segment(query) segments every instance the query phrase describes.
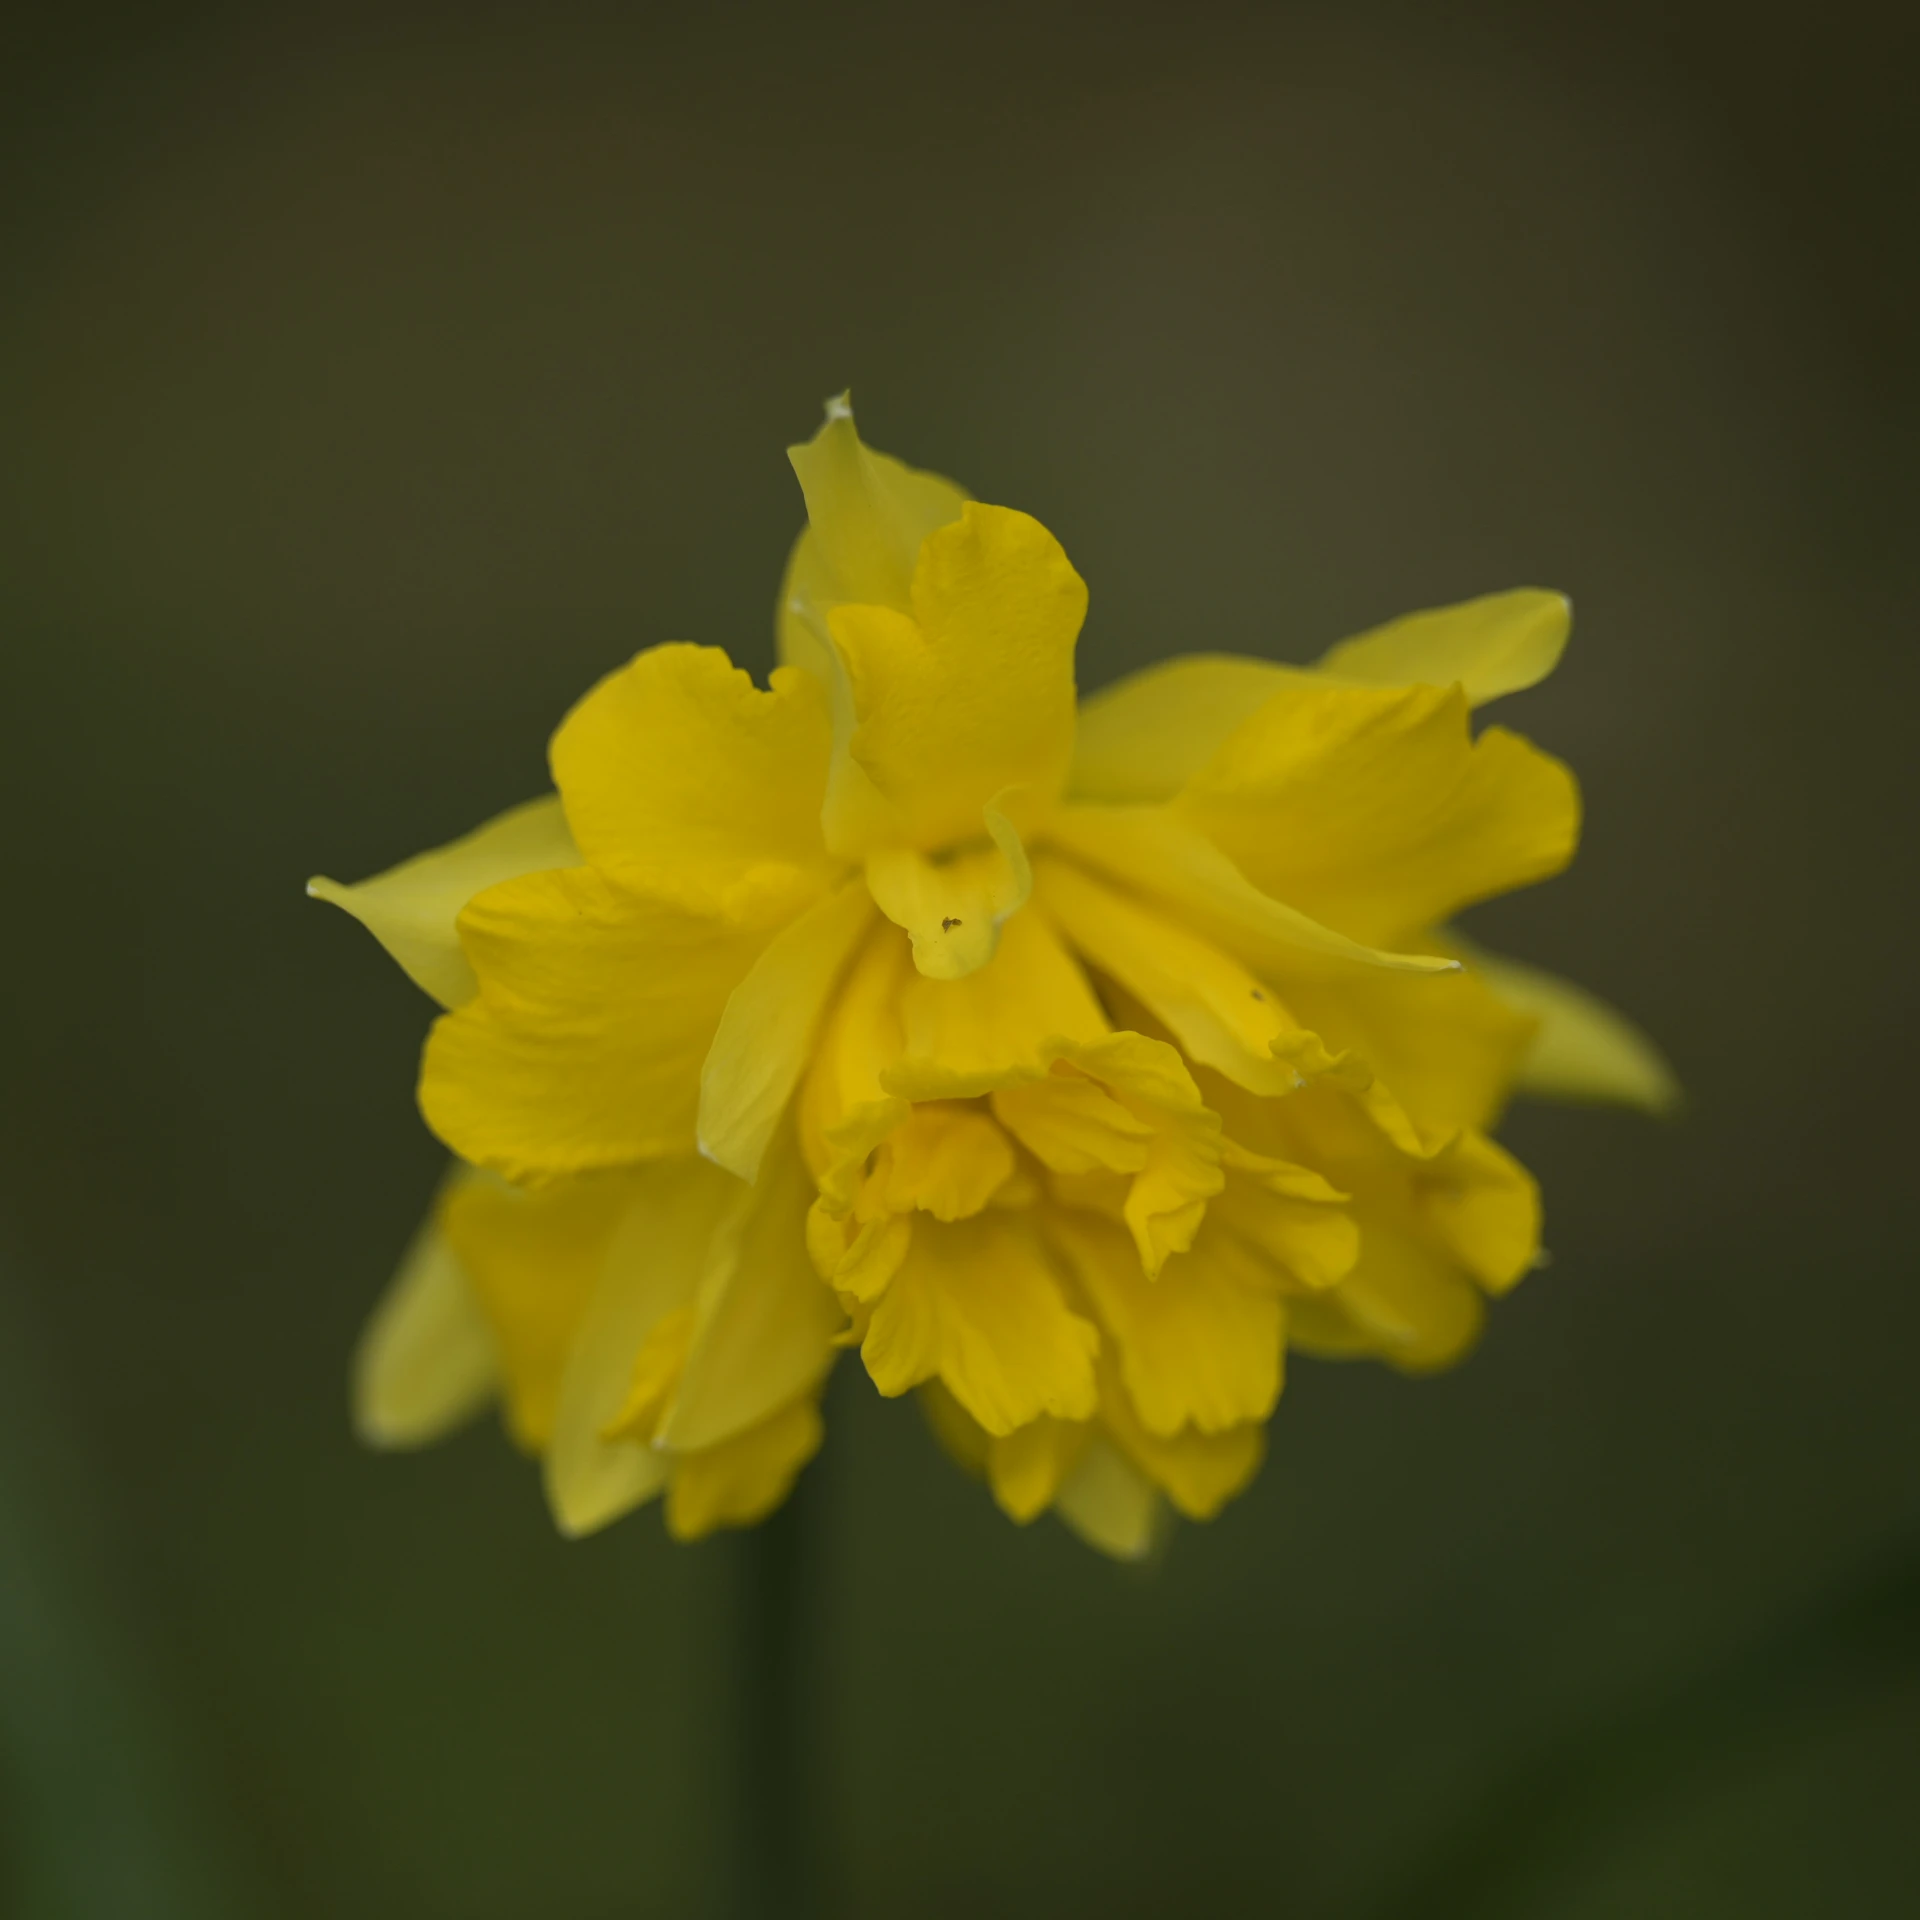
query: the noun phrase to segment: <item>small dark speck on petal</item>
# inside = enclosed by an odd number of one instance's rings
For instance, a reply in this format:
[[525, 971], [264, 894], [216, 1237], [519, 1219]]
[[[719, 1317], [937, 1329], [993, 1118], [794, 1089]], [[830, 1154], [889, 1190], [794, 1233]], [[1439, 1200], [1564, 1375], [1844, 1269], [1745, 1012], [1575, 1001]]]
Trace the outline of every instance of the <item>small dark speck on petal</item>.
[[953, 917], [945, 917], [942, 921], [942, 931], [949, 931], [962, 924], [960, 919]]
[[1251, 990], [1253, 998], [1258, 1001], [1264, 1001], [1264, 994], [1256, 988]]

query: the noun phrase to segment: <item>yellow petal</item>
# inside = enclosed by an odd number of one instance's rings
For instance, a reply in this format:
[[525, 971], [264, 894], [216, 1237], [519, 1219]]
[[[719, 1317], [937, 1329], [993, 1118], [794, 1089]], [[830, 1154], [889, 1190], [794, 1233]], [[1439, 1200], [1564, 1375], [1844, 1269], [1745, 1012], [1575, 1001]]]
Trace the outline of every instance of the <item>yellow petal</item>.
[[1223, 1186], [1219, 1116], [1206, 1107], [1177, 1049], [1137, 1033], [1117, 1033], [1091, 1044], [1068, 1048], [1064, 1057], [1105, 1084], [1120, 1102], [1152, 1128], [1146, 1159], [1131, 1181], [1122, 1212], [1148, 1279], [1156, 1278], [1169, 1255], [1190, 1248], [1204, 1218], [1207, 1203]]
[[1405, 616], [1337, 644], [1319, 663], [1324, 673], [1368, 686], [1459, 685], [1475, 706], [1540, 682], [1556, 667], [1570, 632], [1571, 606], [1564, 594], [1534, 589], [1516, 589]]
[[1447, 1151], [1416, 1171], [1415, 1182], [1418, 1210], [1439, 1241], [1481, 1285], [1496, 1293], [1508, 1290], [1537, 1264], [1540, 1242], [1541, 1207], [1538, 1185], [1526, 1168], [1494, 1142], [1478, 1132], [1464, 1133]]
[[1208, 1433], [1189, 1428], [1172, 1434], [1151, 1433], [1135, 1415], [1124, 1392], [1110, 1379], [1103, 1379], [1101, 1421], [1114, 1447], [1187, 1518], [1208, 1520], [1252, 1479], [1265, 1454], [1265, 1429], [1256, 1422]]
[[1067, 1419], [1087, 1419], [1096, 1405], [1092, 1358], [1099, 1342], [1094, 1328], [1068, 1309], [1054, 1273], [1026, 1221], [1001, 1209], [948, 1225], [917, 1220], [907, 1257], [873, 1310], [861, 1350], [880, 1393], [892, 1398], [937, 1375], [988, 1433], [1005, 1434], [1045, 1413]]
[[1179, 798], [1177, 810], [1219, 848], [1255, 888], [1368, 945], [1405, 941], [1470, 903], [1547, 877], [1567, 865], [1579, 836], [1579, 795], [1564, 765], [1497, 726], [1471, 738], [1466, 697], [1458, 687], [1367, 688], [1315, 685], [1274, 698], [1232, 735]]
[[800, 896], [817, 892], [831, 870], [817, 827], [831, 748], [825, 692], [814, 678], [796, 669], [778, 669], [764, 692], [719, 649], [674, 643], [649, 649], [604, 679], [573, 708], [554, 735], [549, 756], [574, 836], [589, 863], [641, 887], [728, 907], [743, 884], [765, 893], [784, 883]]
[[1253, 1185], [1267, 1193], [1293, 1201], [1321, 1206], [1338, 1205], [1351, 1197], [1337, 1188], [1321, 1173], [1311, 1168], [1252, 1153], [1230, 1139], [1222, 1139], [1222, 1164], [1231, 1171], [1248, 1175], [1249, 1180], [1238, 1183], [1242, 1186]]
[[[1275, 695], [1312, 679], [1311, 671], [1244, 656], [1201, 654], [1161, 661], [1088, 698], [1082, 705], [1070, 788], [1076, 800], [1143, 803], [1170, 798], [1196, 774], [1227, 737]], [[1524, 588], [1406, 617], [1335, 646], [1319, 665], [1322, 675], [1361, 685], [1461, 684], [1474, 705], [1537, 683], [1555, 667], [1570, 629], [1570, 606], [1562, 595]]]
[[1489, 1127], [1501, 1112], [1532, 1037], [1528, 1020], [1501, 1003], [1474, 972], [1464, 970], [1438, 979], [1412, 980], [1376, 972], [1336, 984], [1305, 980], [1287, 988], [1292, 1011], [1339, 1056], [1356, 1058], [1404, 1110], [1429, 1146], [1465, 1127]]
[[674, 1538], [687, 1542], [723, 1526], [751, 1526], [768, 1515], [784, 1501], [797, 1475], [818, 1450], [825, 1435], [817, 1398], [810, 1394], [781, 1409], [757, 1425], [717, 1445], [677, 1457], [673, 1463], [666, 1501], [666, 1523]]
[[967, 495], [955, 484], [866, 447], [858, 436], [848, 395], [828, 401], [825, 421], [810, 442], [787, 450], [805, 498], [810, 525], [795, 545], [783, 587], [777, 623], [781, 660], [807, 668], [829, 683], [836, 672], [826, 634], [826, 617], [835, 606], [850, 602], [910, 610], [913, 575], [925, 536], [958, 518]]
[[1471, 971], [1481, 977], [1501, 1003], [1538, 1023], [1518, 1068], [1517, 1090], [1549, 1098], [1619, 1104], [1656, 1114], [1673, 1113], [1682, 1098], [1677, 1078], [1653, 1041], [1623, 1015], [1581, 987], [1542, 970], [1465, 945], [1455, 935], [1449, 938], [1463, 949]]
[[463, 838], [409, 860], [369, 880], [348, 887], [320, 875], [307, 882], [307, 893], [342, 908], [365, 926], [416, 983], [444, 1007], [454, 1008], [473, 997], [478, 987], [456, 931], [457, 916], [473, 897], [491, 886], [526, 873], [578, 867], [581, 863], [557, 796], [547, 796], [509, 810]]
[[1124, 1237], [1096, 1216], [1062, 1211], [1049, 1225], [1117, 1353], [1119, 1374], [1143, 1425], [1154, 1434], [1171, 1435], [1189, 1425], [1208, 1433], [1268, 1417], [1281, 1391], [1285, 1309], [1268, 1277], [1228, 1233], [1204, 1230], [1191, 1250], [1171, 1257], [1157, 1281], [1145, 1278]]
[[702, 1068], [698, 1127], [699, 1151], [741, 1178], [752, 1181], [810, 1057], [826, 1005], [872, 917], [866, 889], [857, 878], [826, 895], [774, 936], [729, 998]]
[[1330, 1358], [1373, 1356], [1411, 1374], [1437, 1371], [1458, 1362], [1477, 1340], [1485, 1315], [1484, 1296], [1450, 1259], [1414, 1236], [1373, 1218], [1364, 1219], [1360, 1260], [1347, 1281], [1325, 1293], [1305, 1296], [1289, 1301], [1289, 1343], [1304, 1352]]
[[619, 1179], [629, 1198], [602, 1260], [560, 1384], [545, 1461], [544, 1486], [557, 1526], [570, 1537], [595, 1531], [659, 1492], [667, 1479], [669, 1455], [634, 1438], [608, 1437], [633, 1392], [637, 1361], [660, 1325], [691, 1303], [715, 1240], [743, 1188], [733, 1177], [697, 1159], [656, 1163]]
[[722, 1225], [710, 1245], [694, 1303], [695, 1327], [675, 1393], [656, 1435], [660, 1443], [681, 1452], [720, 1445], [764, 1420], [789, 1400], [814, 1393], [831, 1365], [845, 1316], [807, 1257], [806, 1214], [814, 1192], [790, 1131], [769, 1152], [759, 1182], [751, 1188], [735, 1185]]
[[1007, 1137], [988, 1115], [961, 1104], [936, 1102], [917, 1105], [908, 1119], [889, 1136], [882, 1151], [886, 1163], [877, 1181], [886, 1209], [897, 1214], [919, 1209], [948, 1222], [978, 1214], [1015, 1173], [1015, 1155]]
[[886, 917], [909, 933], [915, 968], [929, 978], [954, 981], [976, 971], [994, 957], [1002, 925], [1027, 902], [1032, 886], [1032, 870], [1019, 835], [997, 803], [985, 810], [985, 824], [993, 845], [935, 863], [911, 848], [881, 849], [867, 855], [866, 878], [874, 900]]
[[1037, 886], [1044, 907], [1082, 959], [1135, 996], [1173, 1035], [1190, 1058], [1254, 1093], [1278, 1097], [1296, 1090], [1300, 1074], [1287, 1058], [1276, 1057], [1275, 1042], [1299, 1032], [1274, 993], [1228, 953], [1067, 861], [1043, 858], [1036, 866]]
[[1030, 909], [1006, 924], [993, 962], [961, 980], [945, 981], [910, 976], [900, 999], [904, 1058], [882, 1073], [888, 1092], [909, 1099], [970, 1098], [1045, 1072], [1058, 1053], [1057, 1041], [1093, 1041], [1108, 1033], [1108, 1022], [1084, 975], [1048, 922]]
[[[441, 1228], [436, 1209], [421, 1226], [361, 1336], [352, 1368], [354, 1428], [366, 1445], [400, 1450], [429, 1444], [464, 1424], [493, 1398], [500, 1372], [493, 1337], [467, 1274]], [[457, 1167], [448, 1178], [458, 1185], [474, 1176]]]
[[1182, 911], [1192, 925], [1257, 967], [1275, 962], [1298, 965], [1303, 955], [1413, 973], [1445, 972], [1459, 964], [1442, 956], [1385, 952], [1355, 940], [1262, 891], [1189, 818], [1164, 806], [1072, 806], [1063, 808], [1050, 824], [1049, 837], [1056, 846], [1101, 872]]
[[615, 1231], [635, 1196], [628, 1178], [615, 1176], [561, 1183], [536, 1191], [512, 1188], [492, 1179], [468, 1179], [443, 1191], [438, 1214], [447, 1242], [467, 1275], [490, 1328], [501, 1369], [509, 1426], [520, 1445], [536, 1452], [548, 1442], [562, 1376], [580, 1321], [596, 1286]]
[[1226, 1162], [1245, 1177], [1232, 1178], [1210, 1206], [1209, 1215], [1277, 1266], [1293, 1289], [1320, 1290], [1335, 1284], [1351, 1271], [1358, 1257], [1359, 1233], [1343, 1195], [1312, 1170], [1249, 1155], [1227, 1143]]
[[1015, 1137], [1047, 1167], [1061, 1173], [1080, 1174], [1101, 1171], [1134, 1174], [1146, 1167], [1155, 1130], [1150, 1122], [1137, 1117], [1095, 1080], [1079, 1073], [1065, 1070], [993, 1093], [993, 1112]]
[[1018, 1524], [1026, 1525], [1052, 1505], [1061, 1485], [1095, 1435], [1091, 1424], [1060, 1421], [1042, 1417], [1004, 1436], [989, 1438], [986, 1456], [987, 1476], [997, 1505]]
[[[1325, 1308], [1326, 1281], [1370, 1287], [1382, 1259], [1445, 1271], [1442, 1305], [1454, 1298], [1457, 1282], [1502, 1293], [1539, 1263], [1540, 1199], [1534, 1178], [1511, 1156], [1473, 1127], [1459, 1128], [1428, 1147], [1408, 1146], [1381, 1130], [1361, 1103], [1320, 1087], [1284, 1102], [1258, 1102], [1213, 1082], [1208, 1096], [1220, 1099], [1235, 1135], [1224, 1154], [1236, 1175], [1248, 1162], [1239, 1140], [1255, 1138], [1269, 1154], [1289, 1154], [1338, 1179], [1360, 1231], [1360, 1258], [1343, 1281], [1335, 1268], [1322, 1273], [1311, 1297], [1293, 1298], [1296, 1343], [1324, 1352], [1350, 1338], [1343, 1315]], [[1282, 1239], [1269, 1239], [1244, 1180], [1235, 1178], [1209, 1213], [1286, 1264], [1289, 1255]], [[1469, 1341], [1479, 1322], [1470, 1304], [1440, 1317], [1455, 1331], [1433, 1336], [1450, 1356], [1449, 1340]], [[1356, 1350], [1377, 1351], [1386, 1335], [1361, 1341]], [[1287, 1224], [1277, 1217], [1267, 1224], [1278, 1234]], [[1329, 1241], [1325, 1253], [1338, 1256], [1343, 1250]]]
[[809, 1213], [807, 1225], [808, 1251], [816, 1272], [836, 1293], [857, 1307], [877, 1300], [891, 1282], [912, 1242], [912, 1217], [910, 1213], [889, 1214], [862, 1222], [830, 1212], [823, 1198]]
[[1136, 1032], [1122, 1032], [1089, 1044], [1055, 1043], [1059, 1057], [1050, 1075], [994, 1094], [995, 1112], [1046, 1168], [1066, 1176], [1115, 1172], [1128, 1175], [1121, 1213], [1136, 1242], [1141, 1267], [1151, 1279], [1171, 1253], [1191, 1246], [1209, 1199], [1222, 1185], [1219, 1117], [1206, 1108], [1176, 1049]]
[[1054, 1510], [1082, 1541], [1113, 1558], [1126, 1561], [1146, 1560], [1164, 1537], [1165, 1508], [1152, 1482], [1103, 1435], [1094, 1434], [1058, 1490]]
[[851, 1207], [868, 1155], [907, 1114], [908, 1101], [884, 1087], [882, 1077], [898, 1063], [905, 1045], [900, 998], [913, 970], [896, 930], [881, 925], [859, 949], [826, 1015], [797, 1102], [800, 1137], [806, 1160], [830, 1207], [841, 1214]]
[[1076, 801], [1143, 804], [1172, 798], [1208, 761], [1221, 744], [1277, 692], [1312, 679], [1308, 671], [1241, 656], [1201, 654], [1161, 661], [1089, 697], [1081, 706], [1069, 791]]
[[461, 915], [463, 937], [482, 983], [480, 997], [436, 1022], [423, 1060], [419, 1099], [428, 1124], [463, 1157], [519, 1180], [589, 1170], [694, 1149], [702, 1068], [729, 998], [775, 930], [764, 921], [713, 915], [631, 891], [604, 873], [585, 870], [522, 877], [481, 895]]
[[696, 1323], [691, 1302], [678, 1306], [658, 1319], [646, 1334], [632, 1363], [626, 1397], [600, 1431], [605, 1440], [627, 1439], [651, 1446], [677, 1386]]
[[928, 852], [963, 843], [978, 833], [984, 808], [1008, 786], [1021, 789], [1012, 816], [1019, 825], [1044, 815], [1064, 782], [1074, 731], [1073, 649], [1086, 605], [1085, 588], [1051, 534], [1019, 512], [967, 503], [959, 520], [927, 536], [912, 581], [912, 616], [886, 605], [845, 605], [830, 615], [830, 631], [845, 680], [845, 722], [836, 714], [835, 756], [823, 819], [829, 848], [856, 859], [878, 848], [905, 846]]

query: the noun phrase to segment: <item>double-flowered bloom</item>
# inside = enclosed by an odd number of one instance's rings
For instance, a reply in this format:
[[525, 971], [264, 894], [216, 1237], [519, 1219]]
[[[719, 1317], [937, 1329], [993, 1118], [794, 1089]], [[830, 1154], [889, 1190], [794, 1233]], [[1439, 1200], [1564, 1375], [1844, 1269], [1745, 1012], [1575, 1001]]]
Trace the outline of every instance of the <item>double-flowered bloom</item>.
[[763, 691], [715, 648], [659, 645], [608, 676], [567, 715], [550, 746], [556, 792], [361, 886], [313, 885], [361, 920], [444, 1009], [425, 1048], [419, 1102], [458, 1163], [363, 1343], [356, 1386], [362, 1431], [389, 1445], [432, 1439], [497, 1394], [566, 1531], [586, 1532], [658, 1493], [679, 1536], [764, 1516], [820, 1444], [823, 1383], [850, 1346], [883, 1395], [920, 1390], [936, 1431], [1017, 1521], [1050, 1510], [1109, 1553], [1144, 1552], [1169, 1509], [1209, 1517], [1256, 1471], [1289, 1350], [1437, 1369], [1472, 1345], [1486, 1305], [1538, 1262], [1540, 1205], [1533, 1180], [1488, 1134], [1515, 1087], [1661, 1106], [1672, 1090], [1657, 1054], [1578, 989], [1476, 952], [1441, 929], [1458, 909], [1560, 870], [1577, 842], [1579, 796], [1563, 765], [1470, 711], [1551, 671], [1569, 628], [1561, 597], [1524, 590], [1412, 617], [1340, 645], [1312, 670], [1208, 654], [1176, 657], [1076, 706], [1074, 660], [1087, 589], [1044, 526], [865, 448], [838, 402], [794, 461], [809, 512], [778, 606], [780, 665]]

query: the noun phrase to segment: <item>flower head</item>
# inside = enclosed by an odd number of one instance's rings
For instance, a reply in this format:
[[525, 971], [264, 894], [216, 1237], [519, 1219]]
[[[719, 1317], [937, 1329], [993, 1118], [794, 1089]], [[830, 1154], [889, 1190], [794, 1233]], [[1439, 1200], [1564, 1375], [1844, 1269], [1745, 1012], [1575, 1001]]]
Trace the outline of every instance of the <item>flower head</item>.
[[883, 1395], [920, 1389], [936, 1432], [1018, 1521], [1051, 1509], [1108, 1552], [1144, 1552], [1168, 1507], [1204, 1519], [1255, 1472], [1290, 1350], [1437, 1369], [1473, 1344], [1487, 1303], [1537, 1264], [1538, 1192], [1489, 1132], [1515, 1087], [1663, 1106], [1673, 1087], [1649, 1043], [1578, 989], [1474, 951], [1443, 929], [1460, 908], [1560, 870], [1576, 846], [1579, 796], [1562, 764], [1470, 711], [1551, 671], [1569, 631], [1563, 598], [1522, 590], [1410, 617], [1340, 645], [1312, 670], [1212, 654], [1173, 658], [1075, 707], [1074, 659], [1087, 588], [1043, 525], [865, 448], [844, 400], [792, 459], [808, 508], [777, 608], [780, 663], [764, 690], [711, 647], [654, 646], [595, 686], [552, 737], [554, 794], [356, 888], [319, 880], [445, 1008], [425, 1047], [419, 1103], [459, 1163], [363, 1343], [357, 1397], [363, 1430], [392, 1445], [433, 1437], [497, 1392], [515, 1438], [540, 1455], [559, 1524], [583, 1532], [659, 1492], [683, 1537], [770, 1511], [820, 1442], [823, 1381], [849, 1346]]

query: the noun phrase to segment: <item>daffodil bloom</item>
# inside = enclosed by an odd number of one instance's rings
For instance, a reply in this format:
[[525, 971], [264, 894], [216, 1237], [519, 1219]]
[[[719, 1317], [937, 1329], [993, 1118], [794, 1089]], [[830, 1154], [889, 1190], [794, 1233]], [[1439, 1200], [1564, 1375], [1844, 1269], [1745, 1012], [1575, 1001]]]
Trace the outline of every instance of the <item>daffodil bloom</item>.
[[1563, 868], [1577, 842], [1579, 796], [1563, 765], [1472, 710], [1548, 674], [1569, 632], [1560, 596], [1520, 590], [1397, 621], [1300, 668], [1210, 654], [1172, 658], [1076, 706], [1074, 659], [1088, 592], [1057, 541], [1038, 521], [866, 449], [843, 401], [792, 459], [808, 508], [778, 604], [779, 664], [764, 690], [712, 647], [654, 646], [589, 691], [551, 740], [555, 793], [357, 887], [312, 886], [361, 920], [444, 1009], [424, 1050], [419, 1104], [457, 1166], [361, 1347], [356, 1392], [361, 1430], [386, 1445], [430, 1440], [497, 1395], [567, 1532], [591, 1530], [657, 1493], [678, 1536], [765, 1515], [820, 1444], [822, 1384], [848, 1347], [884, 1396], [920, 1389], [936, 1432], [1019, 1522], [1049, 1510], [1111, 1554], [1145, 1552], [1169, 1511], [1209, 1517], [1256, 1471], [1290, 1351], [1439, 1369], [1473, 1344], [1487, 1305], [1538, 1262], [1536, 1185], [1488, 1131], [1515, 1088], [1662, 1107], [1673, 1090], [1657, 1054], [1628, 1024], [1570, 985], [1477, 953], [1444, 929], [1460, 909]]

